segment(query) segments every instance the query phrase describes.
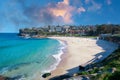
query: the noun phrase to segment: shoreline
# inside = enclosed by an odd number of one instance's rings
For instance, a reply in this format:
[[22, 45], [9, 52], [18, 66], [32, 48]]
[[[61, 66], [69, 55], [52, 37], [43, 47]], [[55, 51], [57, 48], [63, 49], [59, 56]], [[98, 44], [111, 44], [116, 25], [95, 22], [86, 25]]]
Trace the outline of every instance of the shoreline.
[[67, 46], [66, 42], [59, 40], [58, 40], [60, 44], [60, 47], [58, 48], [60, 48], [57, 54], [52, 55], [55, 59], [56, 61], [57, 62], [52, 65], [53, 67], [54, 68], [47, 72], [49, 72], [54, 71], [60, 63], [62, 60], [62, 56], [65, 54]]
[[[89, 38], [84, 38], [68, 37], [50, 37], [50, 38], [62, 41], [62, 42], [66, 42], [67, 44], [66, 52], [61, 55], [61, 60], [59, 64], [57, 65], [55, 70], [51, 71], [51, 76], [45, 79], [47, 80], [51, 79], [51, 78], [66, 74], [71, 75], [72, 75], [77, 72], [78, 72], [79, 68], [77, 67], [80, 65], [86, 65], [90, 63], [93, 61], [90, 62], [90, 60], [94, 59], [95, 61], [96, 59], [94, 55], [97, 55], [98, 53], [102, 53], [106, 54], [103, 56], [106, 56], [110, 55], [113, 51], [117, 49], [117, 45], [113, 43], [109, 42], [105, 42], [105, 41], [101, 40], [101, 42], [103, 41], [103, 43], [106, 43], [107, 49], [105, 50], [100, 47], [102, 46], [96, 45], [97, 40]], [[112, 48], [108, 47], [108, 46], [112, 45]], [[108, 49], [113, 49], [107, 52], [106, 50], [110, 50]], [[80, 53], [84, 52], [84, 54], [79, 54], [80, 51]], [[83, 43], [79, 42], [80, 41], [78, 40], [83, 41]], [[106, 57], [102, 57], [104, 58], [101, 58], [101, 60], [105, 58]], [[79, 43], [77, 44], [78, 41]], [[73, 49], [74, 46], [74, 51]], [[99, 59], [98, 61], [100, 61]], [[89, 45], [86, 45], [87, 44]], [[78, 49], [79, 48], [81, 49]], [[93, 49], [94, 48], [96, 49]], [[91, 50], [92, 49], [94, 50]], [[75, 53], [77, 54], [74, 54]]]
[[[35, 80], [48, 80], [46, 77], [46, 79], [42, 77], [42, 75], [46, 73], [50, 73], [56, 70], [59, 65], [59, 63], [60, 65], [62, 61], [63, 63], [64, 58], [63, 60], [63, 56], [66, 54], [67, 48], [67, 42], [63, 40], [54, 39], [54, 40], [57, 40], [60, 44], [59, 48], [58, 46], [59, 50], [58, 53], [51, 55], [56, 61], [54, 64], [52, 64], [48, 70], [44, 70], [42, 74], [41, 75], [38, 71], [36, 77], [32, 78]], [[46, 38], [48, 39], [52, 39], [54, 38]], [[39, 76], [40, 74], [41, 76]]]

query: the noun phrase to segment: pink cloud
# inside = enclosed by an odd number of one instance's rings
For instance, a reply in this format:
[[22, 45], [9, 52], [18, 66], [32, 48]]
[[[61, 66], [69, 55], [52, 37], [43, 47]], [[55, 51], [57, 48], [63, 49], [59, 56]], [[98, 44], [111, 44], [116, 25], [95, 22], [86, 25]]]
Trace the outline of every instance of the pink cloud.
[[61, 19], [62, 19], [64, 23], [72, 23], [73, 22], [72, 17], [72, 12], [73, 12], [75, 8], [74, 7], [69, 5], [69, 0], [65, 0], [62, 2], [58, 2], [55, 7], [48, 6], [50, 7], [48, 9], [52, 14], [53, 15], [57, 18], [56, 19], [61, 17]]
[[[28, 7], [25, 7], [23, 2], [20, 1], [20, 2], [24, 9], [23, 13], [30, 21], [30, 23], [47, 25], [52, 24], [70, 24], [74, 23], [73, 16], [77, 15], [76, 14], [80, 15], [82, 13], [86, 11], [84, 7], [83, 8], [81, 4], [78, 5], [80, 6], [72, 5], [69, 3], [72, 1], [68, 0], [62, 0], [64, 1], [60, 1], [56, 3], [48, 3], [47, 5], [40, 7], [42, 6], [34, 5], [34, 4]], [[78, 1], [79, 3], [79, 0], [75, 0]]]
[[72, 18], [72, 17], [74, 13], [74, 12], [79, 13], [85, 12], [85, 9], [83, 7], [77, 8], [73, 6], [71, 6], [69, 0], [63, 0], [62, 2], [58, 2], [55, 6], [56, 7], [51, 7], [50, 5], [48, 9], [52, 14], [53, 15], [57, 18], [55, 19], [61, 18], [65, 24], [66, 23], [69, 24], [69, 23], [73, 23], [74, 22]]
[[[69, 0], [64, 0], [63, 3], [64, 4], [69, 5]], [[61, 3], [62, 3], [62, 2], [61, 1]]]

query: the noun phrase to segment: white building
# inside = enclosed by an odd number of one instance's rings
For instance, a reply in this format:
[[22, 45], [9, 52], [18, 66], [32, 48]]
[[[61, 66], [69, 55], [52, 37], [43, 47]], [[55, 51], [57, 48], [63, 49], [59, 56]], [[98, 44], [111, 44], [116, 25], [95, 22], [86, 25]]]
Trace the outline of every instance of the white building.
[[55, 31], [55, 26], [50, 26], [49, 32], [55, 32], [56, 30]]

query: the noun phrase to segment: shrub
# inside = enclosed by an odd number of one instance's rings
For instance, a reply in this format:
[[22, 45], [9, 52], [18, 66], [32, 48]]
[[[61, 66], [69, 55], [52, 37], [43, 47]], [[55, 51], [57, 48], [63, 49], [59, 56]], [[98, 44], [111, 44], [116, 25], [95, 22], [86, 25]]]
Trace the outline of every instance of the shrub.
[[108, 77], [108, 80], [120, 80], [120, 71], [116, 71], [115, 73]]

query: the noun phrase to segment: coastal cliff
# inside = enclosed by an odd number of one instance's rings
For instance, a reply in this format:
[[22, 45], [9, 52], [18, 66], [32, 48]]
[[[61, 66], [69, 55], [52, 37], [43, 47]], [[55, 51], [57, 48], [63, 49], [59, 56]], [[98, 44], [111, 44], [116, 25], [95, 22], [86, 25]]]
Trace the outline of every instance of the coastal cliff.
[[37, 38], [45, 38], [47, 36], [43, 34], [45, 33], [41, 30], [32, 28], [33, 29], [27, 28], [23, 29], [20, 29], [19, 32], [18, 36], [19, 35], [20, 36], [30, 38], [28, 37]]

